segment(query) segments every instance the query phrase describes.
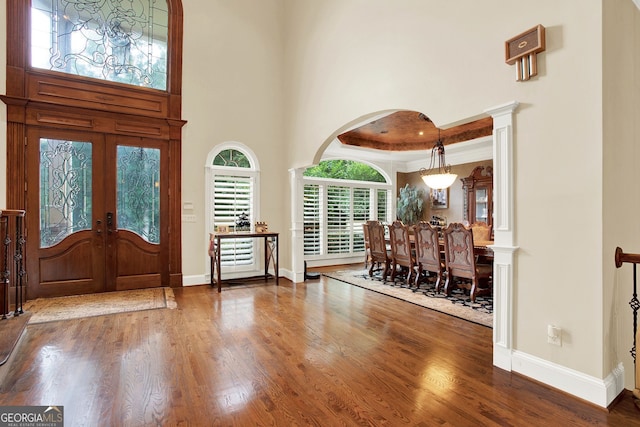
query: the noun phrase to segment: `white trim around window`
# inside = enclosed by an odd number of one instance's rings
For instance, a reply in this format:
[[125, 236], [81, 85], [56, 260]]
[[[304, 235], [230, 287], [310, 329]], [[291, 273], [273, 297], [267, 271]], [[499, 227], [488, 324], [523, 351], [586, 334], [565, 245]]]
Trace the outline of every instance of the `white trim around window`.
[[[207, 223], [205, 228], [207, 233], [207, 246], [209, 241], [208, 235], [214, 232], [215, 222], [214, 202], [216, 182], [226, 185], [238, 185], [241, 190], [238, 195], [242, 200], [237, 201], [243, 206], [243, 210], [249, 210], [249, 218], [250, 224], [255, 224], [256, 218], [260, 218], [260, 170], [257, 158], [251, 149], [239, 142], [225, 142], [214, 147], [208, 154], [205, 166], [205, 216]], [[238, 258], [237, 262], [230, 263], [222, 266], [222, 273], [228, 278], [236, 278], [260, 273], [264, 269], [262, 247], [256, 244], [255, 239], [248, 239], [239, 242], [234, 239], [228, 241], [233, 247], [228, 248], [229, 256]], [[228, 149], [237, 150], [244, 154], [250, 162], [251, 168], [214, 166], [213, 162], [216, 156], [221, 152]], [[207, 255], [207, 265], [209, 265], [209, 259]]]

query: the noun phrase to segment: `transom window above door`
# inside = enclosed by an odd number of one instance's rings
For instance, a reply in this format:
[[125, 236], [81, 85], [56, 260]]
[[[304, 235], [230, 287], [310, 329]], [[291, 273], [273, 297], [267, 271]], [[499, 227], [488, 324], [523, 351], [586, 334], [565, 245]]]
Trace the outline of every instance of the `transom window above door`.
[[33, 67], [104, 80], [163, 90], [167, 89], [167, 57], [168, 9], [166, 0], [32, 0], [31, 15], [31, 63]]

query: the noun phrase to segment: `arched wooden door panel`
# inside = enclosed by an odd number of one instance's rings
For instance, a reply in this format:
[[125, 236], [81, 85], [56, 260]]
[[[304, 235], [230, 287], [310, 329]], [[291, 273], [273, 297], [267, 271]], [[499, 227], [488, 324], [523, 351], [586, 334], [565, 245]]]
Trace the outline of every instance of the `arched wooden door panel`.
[[104, 163], [95, 159], [104, 158], [104, 137], [94, 133], [63, 132], [55, 130], [43, 130], [35, 128], [27, 130], [27, 161], [26, 187], [27, 199], [27, 267], [29, 283], [28, 297], [44, 297], [105, 291], [105, 248], [100, 227], [100, 212], [104, 210], [104, 198], [93, 196], [105, 193], [104, 184]]
[[115, 177], [114, 187], [107, 191], [106, 234], [106, 245], [107, 287], [116, 290], [120, 290], [164, 286], [169, 286], [168, 183], [168, 141], [134, 137], [109, 136], [107, 170], [112, 171]]

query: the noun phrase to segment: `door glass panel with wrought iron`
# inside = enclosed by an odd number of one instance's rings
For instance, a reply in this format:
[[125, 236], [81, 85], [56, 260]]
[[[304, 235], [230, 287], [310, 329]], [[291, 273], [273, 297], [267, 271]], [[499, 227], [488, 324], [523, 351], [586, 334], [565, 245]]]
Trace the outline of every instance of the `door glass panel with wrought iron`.
[[91, 229], [92, 209], [92, 143], [85, 142], [40, 138], [40, 244], [42, 248], [54, 246], [62, 241], [66, 237], [78, 231]]
[[156, 244], [160, 243], [160, 149], [118, 145], [117, 150], [117, 223], [119, 229], [126, 229], [138, 234], [147, 242]]

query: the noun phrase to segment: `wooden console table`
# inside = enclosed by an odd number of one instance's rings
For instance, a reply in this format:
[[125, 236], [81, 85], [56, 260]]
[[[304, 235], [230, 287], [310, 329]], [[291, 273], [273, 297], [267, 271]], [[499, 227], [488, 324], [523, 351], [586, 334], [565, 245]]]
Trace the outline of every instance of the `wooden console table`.
[[217, 281], [218, 292], [221, 292], [221, 240], [226, 239], [259, 238], [264, 238], [265, 273], [264, 271], [265, 282], [270, 276], [268, 270], [272, 260], [273, 261], [275, 281], [279, 286], [279, 250], [278, 245], [279, 233], [271, 232], [258, 233], [254, 232], [243, 232], [224, 233], [218, 233], [211, 235], [209, 253], [211, 261], [211, 286], [214, 286]]

